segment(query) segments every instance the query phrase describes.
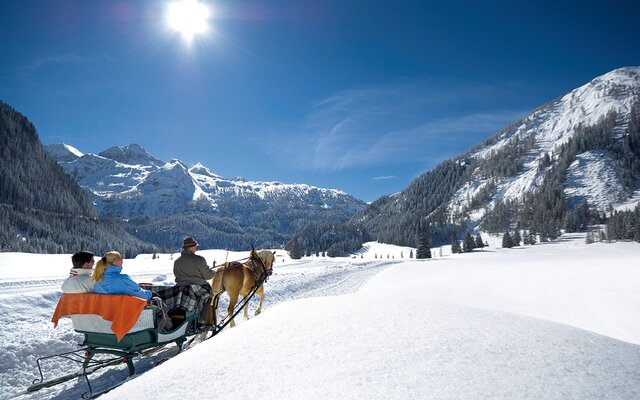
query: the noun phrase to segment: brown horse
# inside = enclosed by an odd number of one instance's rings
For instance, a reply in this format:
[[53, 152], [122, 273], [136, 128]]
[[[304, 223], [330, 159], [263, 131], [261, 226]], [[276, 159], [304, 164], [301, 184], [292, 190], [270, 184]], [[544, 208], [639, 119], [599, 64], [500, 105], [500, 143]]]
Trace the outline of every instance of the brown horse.
[[[264, 250], [257, 252], [252, 248], [248, 261], [243, 264], [236, 262], [232, 262], [227, 264], [222, 277], [222, 288], [229, 294], [229, 304], [227, 310], [227, 315], [231, 316], [238, 301], [239, 296], [246, 297], [256, 284], [271, 275], [273, 263], [275, 259], [275, 252]], [[264, 285], [260, 285], [256, 292], [259, 297], [259, 304], [254, 315], [258, 315], [261, 311], [264, 299]], [[248, 302], [244, 307], [244, 318], [248, 320]], [[230, 323], [231, 327], [235, 326], [235, 321], [232, 319]]]

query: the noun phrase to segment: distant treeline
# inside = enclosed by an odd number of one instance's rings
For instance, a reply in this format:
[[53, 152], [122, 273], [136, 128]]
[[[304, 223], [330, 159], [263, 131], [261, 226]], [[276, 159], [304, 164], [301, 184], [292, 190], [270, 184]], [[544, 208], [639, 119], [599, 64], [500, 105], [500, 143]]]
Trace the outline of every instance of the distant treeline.
[[617, 241], [621, 240], [626, 241], [633, 241], [640, 242], [640, 204], [638, 204], [633, 211], [615, 211], [611, 210], [611, 215], [606, 226], [606, 239], [613, 241]]
[[98, 254], [103, 254], [114, 249], [129, 257], [142, 253], [152, 253], [156, 247], [132, 237], [125, 232], [120, 225], [111, 221], [99, 220], [95, 218], [80, 217], [64, 214], [47, 212], [16, 206], [0, 205], [0, 251], [7, 252], [45, 253], [49, 254], [72, 253], [81, 249], [88, 250]]

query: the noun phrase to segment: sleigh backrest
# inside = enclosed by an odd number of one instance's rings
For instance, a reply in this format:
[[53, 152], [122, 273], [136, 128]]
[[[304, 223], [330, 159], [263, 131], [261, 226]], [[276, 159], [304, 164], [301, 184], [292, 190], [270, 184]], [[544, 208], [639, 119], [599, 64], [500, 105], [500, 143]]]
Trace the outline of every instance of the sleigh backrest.
[[[76, 314], [74, 315], [70, 315], [75, 331], [82, 333], [98, 333], [113, 334], [112, 325], [112, 321], [107, 321], [98, 315], [92, 314]], [[155, 310], [151, 307], [147, 307], [141, 312], [140, 316], [134, 325], [127, 333], [131, 333], [149, 329], [156, 329]]]

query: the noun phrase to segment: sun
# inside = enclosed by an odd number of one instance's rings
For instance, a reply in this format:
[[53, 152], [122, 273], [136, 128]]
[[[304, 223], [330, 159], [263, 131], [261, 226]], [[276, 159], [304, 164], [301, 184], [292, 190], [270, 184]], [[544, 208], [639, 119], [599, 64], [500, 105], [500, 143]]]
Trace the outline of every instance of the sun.
[[195, 35], [203, 33], [208, 30], [208, 22], [211, 13], [209, 8], [204, 4], [197, 1], [199, 0], [180, 0], [170, 4], [168, 8], [168, 21], [171, 28], [179, 32], [188, 43], [192, 41]]

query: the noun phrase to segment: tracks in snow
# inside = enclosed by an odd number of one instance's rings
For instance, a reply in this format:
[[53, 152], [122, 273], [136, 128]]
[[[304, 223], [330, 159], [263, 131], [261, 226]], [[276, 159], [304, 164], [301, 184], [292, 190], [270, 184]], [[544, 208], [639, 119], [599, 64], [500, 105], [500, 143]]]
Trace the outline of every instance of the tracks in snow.
[[355, 292], [374, 276], [399, 261], [372, 261], [374, 262], [360, 263], [330, 264], [307, 269], [300, 271], [293, 270], [283, 273], [274, 272], [274, 276], [268, 281], [265, 287], [266, 296], [265, 303], [273, 305], [285, 301], [303, 298], [341, 295]]

